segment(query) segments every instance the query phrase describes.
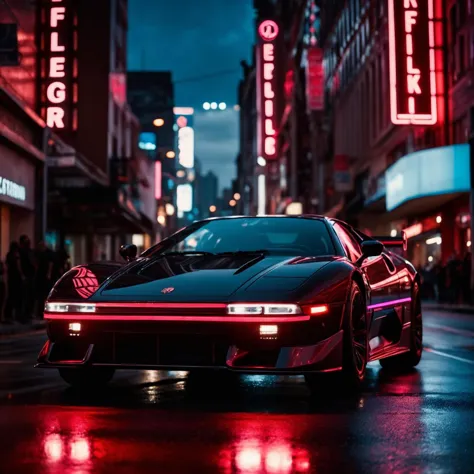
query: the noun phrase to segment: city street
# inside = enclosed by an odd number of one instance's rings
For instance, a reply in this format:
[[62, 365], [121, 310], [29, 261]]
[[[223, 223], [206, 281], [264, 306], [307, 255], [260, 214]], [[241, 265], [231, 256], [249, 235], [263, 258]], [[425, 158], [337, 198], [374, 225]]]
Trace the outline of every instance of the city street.
[[107, 390], [92, 395], [78, 394], [67, 388], [54, 371], [40, 371], [32, 368], [45, 334], [37, 333], [0, 339], [0, 430], [2, 442], [0, 472], [30, 473], [149, 472], [183, 473], [242, 472], [406, 473], [411, 472], [461, 473], [472, 472], [474, 433], [474, 316], [431, 311], [425, 311], [425, 354], [417, 371], [407, 375], [395, 376], [384, 374], [378, 363], [371, 364], [368, 388], [358, 397], [333, 400], [311, 399], [302, 378], [244, 377], [237, 388], [210, 391], [210, 387], [190, 388], [186, 386], [186, 373], [146, 372], [120, 372]]

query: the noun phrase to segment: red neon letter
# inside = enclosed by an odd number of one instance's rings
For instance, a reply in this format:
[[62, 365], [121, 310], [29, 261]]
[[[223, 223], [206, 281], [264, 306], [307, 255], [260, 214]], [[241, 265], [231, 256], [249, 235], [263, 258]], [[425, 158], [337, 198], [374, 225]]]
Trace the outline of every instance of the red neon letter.
[[270, 82], [265, 82], [264, 85], [264, 97], [267, 99], [273, 99], [275, 96], [275, 94], [273, 90], [272, 85]]
[[263, 45], [263, 57], [264, 61], [273, 61], [274, 59], [274, 45], [269, 43], [267, 43]]
[[60, 82], [53, 82], [48, 86], [46, 94], [47, 94], [47, 99], [52, 103], [58, 104], [64, 102], [65, 98], [66, 98], [66, 94], [65, 90], [66, 88], [64, 84]]
[[59, 37], [57, 32], [52, 32], [51, 35], [51, 52], [64, 52], [65, 50], [65, 46], [63, 46], [59, 45]]
[[65, 7], [53, 7], [52, 9], [51, 7], [50, 26], [54, 28], [58, 26], [59, 21], [64, 19], [65, 17]]
[[414, 8], [418, 8], [417, 0], [404, 0], [404, 7], [405, 9]]
[[265, 140], [265, 153], [270, 156], [275, 154], [276, 152], [276, 139], [272, 137], [267, 137]]
[[273, 105], [273, 101], [269, 100], [266, 100], [265, 103], [265, 116], [268, 117], [273, 117], [274, 113]]
[[53, 78], [57, 78], [64, 77], [65, 75], [65, 69], [64, 71], [65, 63], [65, 58], [63, 57], [54, 57], [50, 59], [50, 72], [49, 76]]
[[265, 134], [268, 135], [274, 135], [275, 133], [275, 131], [273, 127], [273, 123], [271, 119], [266, 119], [265, 122]]
[[48, 127], [52, 128], [54, 127], [59, 128], [63, 128], [65, 127], [63, 119], [64, 117], [64, 111], [62, 108], [58, 107], [51, 107], [47, 108], [47, 123]]
[[267, 80], [272, 80], [274, 76], [273, 75], [274, 68], [274, 64], [270, 63], [265, 63], [264, 66], [264, 79]]
[[413, 30], [411, 26], [416, 25], [417, 21], [416, 18], [418, 14], [416, 11], [406, 11], [405, 14], [405, 29], [406, 33], [411, 33]]

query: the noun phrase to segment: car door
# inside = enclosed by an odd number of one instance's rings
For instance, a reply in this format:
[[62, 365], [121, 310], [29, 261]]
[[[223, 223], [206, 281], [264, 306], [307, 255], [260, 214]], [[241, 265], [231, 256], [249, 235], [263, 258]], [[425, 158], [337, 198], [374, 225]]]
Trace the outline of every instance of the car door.
[[[394, 307], [397, 303], [400, 297], [400, 287], [398, 275], [394, 264], [389, 256], [384, 252], [382, 255], [365, 259], [360, 268], [366, 277], [370, 290], [369, 299], [367, 306], [371, 314], [373, 314], [369, 328], [370, 333], [369, 340], [376, 337], [381, 331], [380, 328], [384, 319], [394, 311]], [[362, 238], [350, 227], [340, 222], [336, 221], [334, 224], [334, 228], [349, 257], [354, 263], [362, 255], [361, 246]], [[382, 341], [375, 341], [371, 345], [371, 349], [380, 345]]]

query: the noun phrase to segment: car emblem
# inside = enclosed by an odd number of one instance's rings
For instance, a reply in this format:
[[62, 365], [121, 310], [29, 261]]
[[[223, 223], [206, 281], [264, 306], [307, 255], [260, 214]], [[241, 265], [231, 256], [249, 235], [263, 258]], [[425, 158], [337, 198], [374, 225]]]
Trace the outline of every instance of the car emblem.
[[165, 288], [161, 290], [161, 293], [166, 294], [168, 294], [174, 291], [174, 288], [172, 287], [167, 287], [169, 288]]

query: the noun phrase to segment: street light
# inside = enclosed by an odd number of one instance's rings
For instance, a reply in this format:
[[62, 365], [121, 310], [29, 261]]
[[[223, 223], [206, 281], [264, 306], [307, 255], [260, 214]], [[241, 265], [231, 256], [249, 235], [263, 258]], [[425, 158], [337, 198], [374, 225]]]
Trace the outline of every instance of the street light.
[[182, 178], [185, 177], [185, 173], [186, 174], [184, 170], [178, 170], [176, 174], [176, 175], [178, 178]]
[[171, 150], [166, 153], [166, 157], [171, 159], [175, 158], [176, 155], [174, 151]]
[[257, 161], [258, 165], [263, 167], [264, 166], [266, 165], [266, 161], [264, 157], [260, 156], [257, 159]]
[[233, 197], [235, 198], [233, 199], [237, 201], [240, 200], [241, 196], [240, 193], [235, 193]]
[[165, 122], [164, 123], [164, 119], [160, 118], [158, 118], [154, 120], [153, 123], [154, 126], [159, 127], [163, 126]]
[[219, 109], [221, 110], [225, 110], [227, 106], [226, 103], [222, 102], [220, 103], [219, 104]]
[[232, 207], [236, 206], [237, 203], [236, 200], [232, 199], [229, 201], [229, 205]]
[[175, 212], [175, 207], [170, 203], [166, 203], [165, 208], [166, 214], [169, 216], [173, 216]]
[[212, 213], [216, 212], [217, 209], [215, 205], [211, 205], [209, 208], [209, 211]]
[[203, 109], [205, 110], [209, 110], [211, 108], [211, 104], [208, 102], [204, 102], [203, 105]]
[[218, 108], [218, 104], [216, 102], [212, 102], [210, 105], [211, 109], [216, 110]]

